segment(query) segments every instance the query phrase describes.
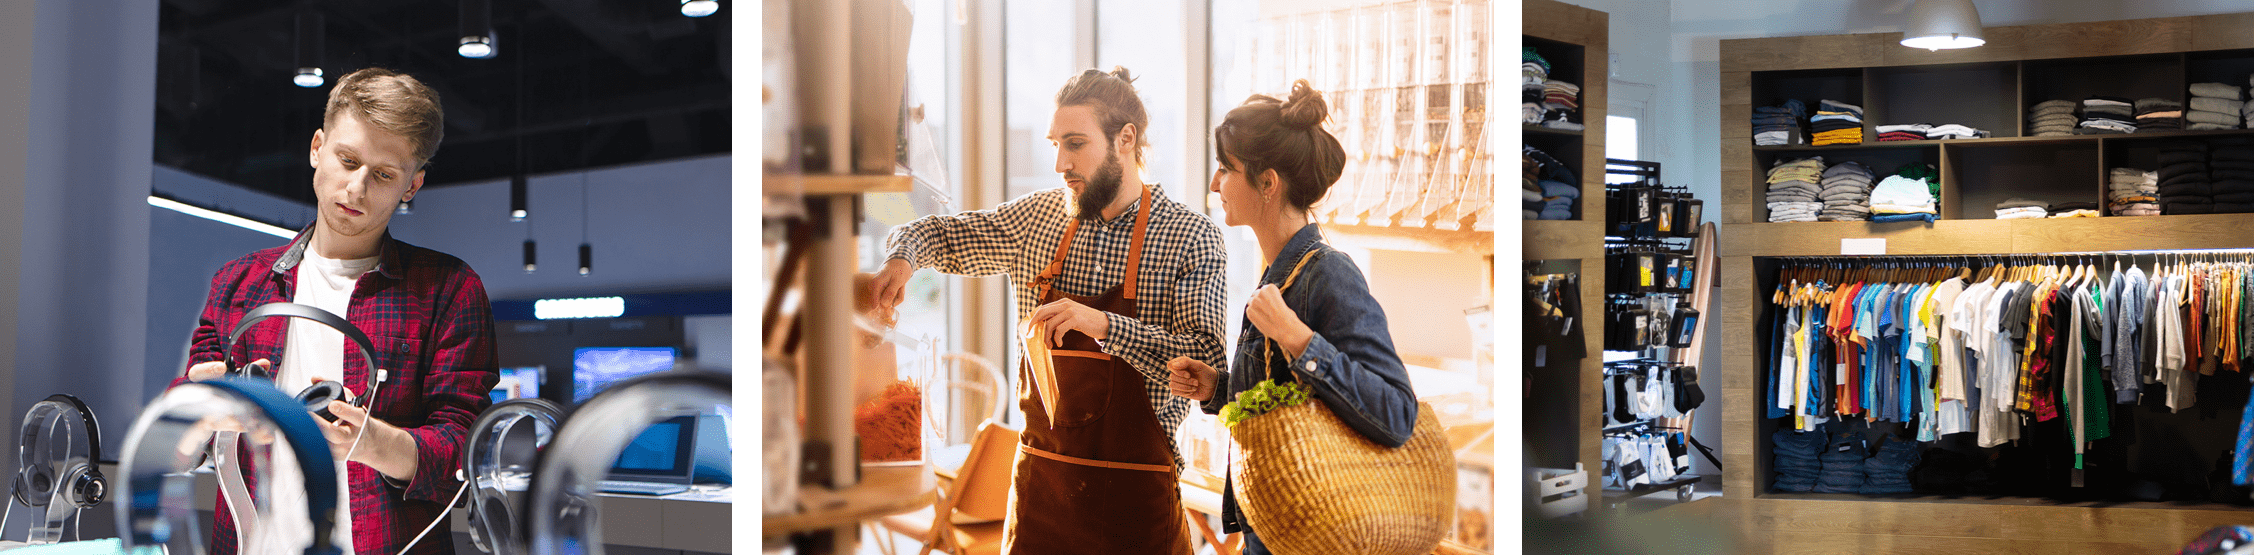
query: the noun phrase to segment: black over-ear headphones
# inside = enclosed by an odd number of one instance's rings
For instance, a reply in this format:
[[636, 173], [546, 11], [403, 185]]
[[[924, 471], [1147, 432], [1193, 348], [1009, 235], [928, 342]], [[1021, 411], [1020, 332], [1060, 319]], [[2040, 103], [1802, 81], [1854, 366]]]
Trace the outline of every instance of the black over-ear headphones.
[[[276, 302], [260, 306], [246, 314], [230, 334], [223, 354], [230, 372], [248, 374], [248, 367], [239, 367], [233, 363], [234, 346], [239, 338], [256, 323], [272, 317], [288, 317], [306, 319], [325, 325], [341, 333], [359, 348], [367, 368], [367, 379], [371, 385], [381, 381], [373, 344], [362, 331], [345, 319], [322, 309], [306, 305], [283, 302]], [[296, 397], [308, 410], [330, 422], [336, 421], [336, 416], [327, 409], [329, 402], [342, 399], [346, 391], [342, 383], [330, 380], [324, 380], [302, 390]], [[374, 397], [372, 389], [350, 403], [356, 407], [365, 409]], [[273, 376], [263, 376], [270, 381]]]
[[[504, 401], [488, 408], [469, 429], [467, 439], [462, 445], [461, 478], [471, 492], [468, 503], [469, 532], [475, 546], [494, 555], [521, 555], [529, 552], [521, 521], [512, 509], [508, 492], [495, 476], [480, 476], [480, 457], [492, 461], [495, 467], [521, 466], [528, 474], [536, 467], [540, 454], [558, 430], [564, 418], [564, 410], [554, 402], [538, 398], [524, 398]], [[512, 460], [512, 455], [523, 451], [499, 449], [517, 434], [518, 426], [531, 426], [535, 444], [530, 447], [531, 456]]]
[[[11, 493], [17, 501], [31, 507], [43, 507], [49, 502], [49, 493], [60, 487], [66, 500], [79, 509], [94, 508], [107, 497], [109, 483], [98, 467], [101, 457], [100, 434], [96, 415], [79, 399], [69, 394], [54, 394], [41, 402], [63, 404], [76, 410], [83, 421], [88, 441], [88, 458], [82, 461], [73, 460], [57, 474], [50, 474], [53, 470], [48, 461], [26, 456], [22, 458]], [[37, 435], [45, 433], [44, 429], [26, 425], [24, 439], [18, 446], [37, 443]]]

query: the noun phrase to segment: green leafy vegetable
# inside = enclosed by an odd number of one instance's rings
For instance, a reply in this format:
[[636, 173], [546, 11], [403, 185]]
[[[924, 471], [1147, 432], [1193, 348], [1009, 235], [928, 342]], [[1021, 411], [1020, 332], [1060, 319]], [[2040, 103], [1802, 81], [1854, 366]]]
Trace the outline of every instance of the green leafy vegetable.
[[1273, 380], [1262, 380], [1254, 388], [1238, 393], [1236, 400], [1224, 406], [1220, 414], [1227, 425], [1233, 425], [1258, 415], [1304, 403], [1311, 397], [1311, 391], [1305, 386], [1296, 382], [1277, 383]]

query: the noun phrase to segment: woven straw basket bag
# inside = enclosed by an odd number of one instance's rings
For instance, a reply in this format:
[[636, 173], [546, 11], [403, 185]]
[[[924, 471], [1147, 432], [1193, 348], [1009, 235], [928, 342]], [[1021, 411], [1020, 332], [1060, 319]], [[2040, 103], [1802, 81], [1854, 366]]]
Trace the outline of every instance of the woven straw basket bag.
[[[1240, 511], [1270, 551], [1283, 555], [1320, 554], [1417, 555], [1430, 554], [1453, 525], [1457, 479], [1454, 455], [1431, 406], [1418, 403], [1418, 416], [1410, 438], [1401, 448], [1385, 448], [1349, 428], [1323, 401], [1310, 397], [1306, 402], [1254, 416], [1230, 426], [1230, 433], [1240, 448], [1231, 469]], [[1302, 268], [1327, 248], [1315, 248], [1301, 257], [1280, 288], [1289, 289]], [[1262, 353], [1267, 356], [1278, 350], [1271, 340]]]
[[1419, 402], [1419, 415], [1410, 440], [1400, 448], [1383, 447], [1347, 427], [1324, 402], [1312, 400], [1296, 406], [1280, 409], [1239, 422], [1229, 430], [1241, 449], [1232, 469], [1240, 510], [1266, 546], [1281, 555], [1318, 554], [1419, 555], [1431, 553], [1453, 524], [1457, 479], [1454, 456], [1430, 405]]

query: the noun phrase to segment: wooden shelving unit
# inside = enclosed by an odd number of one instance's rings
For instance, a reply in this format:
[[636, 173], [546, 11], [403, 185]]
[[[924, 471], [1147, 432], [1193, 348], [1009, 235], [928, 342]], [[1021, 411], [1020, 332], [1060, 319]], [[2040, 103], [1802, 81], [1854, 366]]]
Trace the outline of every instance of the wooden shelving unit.
[[[1524, 143], [1576, 168], [1581, 194], [1575, 220], [1527, 220], [1522, 223], [1522, 258], [1528, 262], [1547, 261], [1552, 267], [1577, 265], [1584, 316], [1601, 314], [1604, 296], [1605, 122], [1608, 81], [1609, 14], [1553, 0], [1525, 0], [1522, 5], [1522, 42], [1552, 62], [1551, 78], [1573, 82], [1581, 87], [1581, 131], [1564, 130], [1521, 124]], [[1584, 489], [1591, 507], [1601, 507], [1601, 489], [1593, 485], [1602, 466], [1601, 450], [1603, 393], [1602, 326], [1584, 325], [1587, 354], [1569, 376], [1538, 374], [1528, 399], [1500, 401], [1499, 406], [1525, 406], [1527, 438], [1568, 436], [1571, 442], [1557, 441], [1549, 445], [1528, 445], [1537, 467], [1572, 469], [1577, 462], [1591, 473], [1591, 486]], [[1509, 294], [1518, 294], [1523, 280], [1509, 280]], [[1570, 422], [1555, 421], [1560, 414], [1570, 415]]]
[[[1721, 300], [1710, 316], [1722, 328], [1722, 365], [1718, 374], [1724, 434], [1719, 450], [1726, 488], [1737, 499], [1727, 516], [1742, 527], [1740, 551], [1896, 553], [1940, 548], [1966, 552], [2169, 552], [2213, 525], [2246, 520], [2244, 508], [2198, 503], [2077, 503], [2035, 498], [1768, 494], [1771, 476], [1767, 434], [1774, 426], [1761, 416], [1767, 257], [1840, 255], [1843, 239], [1884, 238], [1887, 254], [1953, 255], [2254, 247], [2254, 214], [2180, 215], [2047, 220], [1992, 220], [1993, 203], [2007, 196], [2042, 195], [2048, 201], [2102, 201], [2109, 167], [2151, 168], [2149, 146], [2165, 139], [2253, 136], [2254, 131], [2196, 131], [2030, 138], [2025, 128], [2026, 107], [2050, 99], [2078, 100], [2093, 94], [2185, 100], [2187, 83], [2221, 81], [2243, 85], [2254, 68], [2254, 13], [1988, 28], [1986, 47], [1936, 52], [1898, 46], [1899, 33], [1888, 33], [1723, 40], [1720, 47], [1722, 199]], [[1822, 155], [1828, 165], [1842, 160], [1935, 163], [1941, 173], [1940, 220], [1932, 223], [1766, 222], [1764, 170], [1775, 160]], [[1751, 110], [1787, 99], [1837, 99], [1865, 107], [1865, 139], [1876, 140], [1875, 126], [1903, 123], [1961, 123], [1993, 132], [1992, 138], [1763, 148], [1752, 145]], [[1967, 84], [1943, 88], [1925, 86], [1938, 80]]]

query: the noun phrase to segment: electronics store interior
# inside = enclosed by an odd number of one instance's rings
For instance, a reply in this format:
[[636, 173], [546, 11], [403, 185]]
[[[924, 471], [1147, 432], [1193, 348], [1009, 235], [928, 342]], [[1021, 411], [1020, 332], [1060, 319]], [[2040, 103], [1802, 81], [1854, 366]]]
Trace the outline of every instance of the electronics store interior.
[[17, 76], [0, 96], [10, 115], [0, 118], [0, 222], [0, 314], [0, 414], [17, 430], [6, 512], [0, 514], [0, 549], [70, 553], [731, 553], [732, 352], [730, 20], [758, 3], [411, 0], [396, 1], [10, 1], [0, 9], [0, 70]]

